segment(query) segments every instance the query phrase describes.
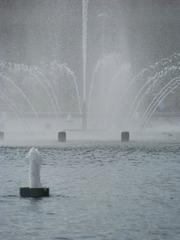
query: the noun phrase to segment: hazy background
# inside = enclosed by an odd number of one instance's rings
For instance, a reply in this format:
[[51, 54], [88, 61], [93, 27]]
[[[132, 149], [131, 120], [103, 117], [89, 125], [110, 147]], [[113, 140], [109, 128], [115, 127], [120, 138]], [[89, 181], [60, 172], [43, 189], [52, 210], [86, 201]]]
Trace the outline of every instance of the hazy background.
[[[175, 52], [179, 52], [180, 44], [180, 36], [179, 32], [180, 26], [180, 19], [179, 15], [180, 9], [180, 1], [176, 0], [89, 0], [88, 19], [88, 80], [90, 80], [94, 67], [98, 59], [104, 54], [114, 52], [122, 54], [123, 58], [131, 63], [133, 74], [139, 72], [141, 69], [163, 57], [167, 57]], [[60, 62], [66, 62], [76, 74], [78, 83], [81, 89], [82, 75], [82, 47], [81, 49], [82, 18], [81, 0], [0, 0], [0, 61], [10, 61], [29, 65], [56, 60]]]

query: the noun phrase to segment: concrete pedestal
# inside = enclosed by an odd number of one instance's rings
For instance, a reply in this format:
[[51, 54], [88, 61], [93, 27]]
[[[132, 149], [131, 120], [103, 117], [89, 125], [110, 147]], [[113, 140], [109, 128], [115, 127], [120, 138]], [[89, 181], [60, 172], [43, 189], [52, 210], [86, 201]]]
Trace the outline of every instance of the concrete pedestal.
[[122, 132], [121, 133], [121, 141], [124, 142], [128, 142], [130, 137], [129, 136], [129, 132], [128, 131], [124, 131]]
[[58, 141], [61, 142], [66, 142], [66, 132], [64, 131], [60, 132], [58, 132]]
[[3, 140], [4, 138], [4, 132], [0, 131], [0, 140]]
[[27, 197], [38, 198], [45, 197], [49, 197], [49, 188], [35, 188], [23, 187], [19, 189], [20, 192], [20, 196], [26, 198], [26, 197], [29, 198]]

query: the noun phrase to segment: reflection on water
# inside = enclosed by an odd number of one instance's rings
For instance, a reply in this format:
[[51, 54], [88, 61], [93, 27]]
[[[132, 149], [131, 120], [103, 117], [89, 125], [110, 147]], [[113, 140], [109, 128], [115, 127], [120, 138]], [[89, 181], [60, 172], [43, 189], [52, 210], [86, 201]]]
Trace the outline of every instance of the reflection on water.
[[180, 156], [180, 148], [178, 142], [168, 143], [159, 142], [153, 143], [148, 142], [144, 143], [133, 143], [123, 144], [108, 142], [110, 143], [99, 143], [79, 145], [70, 145], [59, 148], [39, 148], [45, 163], [42, 167], [42, 179], [43, 185], [48, 186], [51, 194], [50, 198], [37, 199], [21, 199], [18, 192], [20, 186], [27, 186], [28, 182], [28, 160], [24, 158], [28, 150], [27, 148], [0, 148], [0, 180], [1, 184], [0, 193], [0, 233], [1, 239], [48, 239], [95, 239], [99, 240], [104, 239], [138, 239], [171, 239], [176, 240], [180, 239], [180, 232], [179, 228], [180, 220]]

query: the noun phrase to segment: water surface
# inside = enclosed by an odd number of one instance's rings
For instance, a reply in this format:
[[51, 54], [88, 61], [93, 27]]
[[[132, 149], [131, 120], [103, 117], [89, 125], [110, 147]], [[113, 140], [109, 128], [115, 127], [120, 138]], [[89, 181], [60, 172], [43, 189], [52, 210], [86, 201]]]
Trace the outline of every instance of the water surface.
[[53, 239], [70, 240], [75, 239], [79, 240], [83, 239], [108, 240], [137, 240], [142, 239], [157, 240], [180, 240], [180, 142], [134, 142], [123, 144], [116, 142], [100, 142], [98, 143], [74, 144], [64, 145], [59, 148], [38, 148], [44, 159], [42, 170], [42, 179], [43, 185], [50, 188], [50, 197], [37, 200], [33, 199], [23, 199], [19, 197], [19, 187], [28, 185], [28, 161], [25, 156], [29, 148], [5, 147], [0, 148], [0, 238], [8, 240], [28, 240], [32, 239], [45, 240]]

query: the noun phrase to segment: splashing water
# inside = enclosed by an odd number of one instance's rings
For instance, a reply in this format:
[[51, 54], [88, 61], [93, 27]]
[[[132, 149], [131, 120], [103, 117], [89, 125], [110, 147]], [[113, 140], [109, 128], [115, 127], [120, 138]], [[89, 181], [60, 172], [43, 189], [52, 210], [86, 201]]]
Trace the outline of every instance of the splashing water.
[[[131, 80], [131, 67], [129, 63], [125, 61], [122, 55], [115, 53], [105, 55], [97, 61], [95, 68], [92, 74], [92, 78], [88, 95], [88, 123], [90, 128], [123, 128], [136, 127], [136, 125], [147, 125], [150, 121], [153, 115], [159, 111], [159, 107], [166, 99], [171, 94], [177, 91], [179, 85], [180, 67], [180, 54], [175, 53], [171, 56], [156, 63], [143, 70]], [[1, 80], [0, 85], [1, 88], [0, 95], [1, 100], [0, 107], [1, 112], [7, 112], [22, 121], [27, 132], [34, 128], [29, 119], [23, 118], [26, 116], [32, 117], [37, 119], [42, 116], [50, 116], [58, 118], [65, 114], [66, 117], [71, 116], [71, 126], [73, 123], [73, 114], [78, 114], [79, 118], [83, 112], [75, 73], [70, 69], [66, 63], [60, 64], [56, 61], [49, 63], [42, 63], [38, 66], [28, 66], [24, 64], [19, 64], [3, 62], [0, 63], [0, 76]], [[87, 25], [87, 8], [88, 1], [84, 1], [85, 7], [84, 12]], [[84, 42], [83, 51], [88, 47]], [[87, 42], [87, 35], [85, 38]], [[85, 53], [84, 57], [87, 57]]]
[[28, 187], [33, 188], [41, 188], [42, 186], [40, 178], [40, 170], [42, 162], [42, 159], [40, 154], [38, 150], [39, 149], [33, 148], [31, 148], [28, 153], [27, 155], [27, 159], [28, 158], [30, 162], [29, 175], [30, 186]]
[[103, 58], [99, 59], [95, 67], [95, 69], [92, 75], [92, 79], [89, 94], [89, 101], [88, 108], [89, 116], [94, 122], [93, 127], [109, 128], [120, 127], [120, 124], [122, 124], [122, 120], [124, 120], [125, 114], [122, 114], [122, 109], [127, 109], [128, 107], [125, 103], [120, 101], [120, 98], [123, 93], [124, 89], [126, 89], [129, 80], [130, 74], [130, 64], [122, 59], [122, 55], [115, 53], [110, 54], [106, 54]]
[[[34, 117], [38, 118], [41, 113], [48, 114], [52, 116], [60, 114], [69, 113], [76, 113], [80, 114], [81, 110], [80, 101], [80, 96], [77, 82], [76, 77], [73, 71], [65, 64], [60, 64], [55, 61], [48, 64], [37, 66], [28, 66], [23, 64], [7, 63], [1, 63], [0, 66], [1, 89], [3, 89], [11, 99], [15, 102], [20, 113], [25, 115], [33, 113]], [[6, 106], [1, 104], [0, 108], [2, 112], [3, 111], [7, 111]]]
[[83, 0], [82, 3], [82, 51], [83, 69], [83, 93], [82, 110], [82, 126], [85, 130], [87, 127], [87, 82], [86, 84], [87, 80], [87, 31], [88, 13], [88, 0]]
[[124, 62], [120, 55], [113, 53], [105, 56], [97, 62], [92, 78], [90, 91], [89, 92], [89, 103], [88, 105], [89, 117], [95, 118], [95, 124], [105, 128], [113, 126], [117, 128], [125, 127], [126, 128], [132, 128], [143, 125], [144, 126], [148, 123], [158, 108], [158, 107], [168, 96], [176, 91], [179, 85], [180, 67], [180, 54], [175, 53], [168, 58], [162, 59], [154, 64], [144, 69], [131, 80], [130, 65]]
[[179, 85], [180, 67], [180, 54], [175, 53], [168, 58], [162, 59], [154, 64], [145, 69], [132, 81], [131, 88], [136, 85], [136, 88], [134, 100], [130, 108], [130, 116], [134, 121], [137, 111], [140, 116], [139, 121], [142, 121], [142, 124], [145, 125], [149, 122], [151, 118], [158, 108], [170, 93], [175, 93]]

